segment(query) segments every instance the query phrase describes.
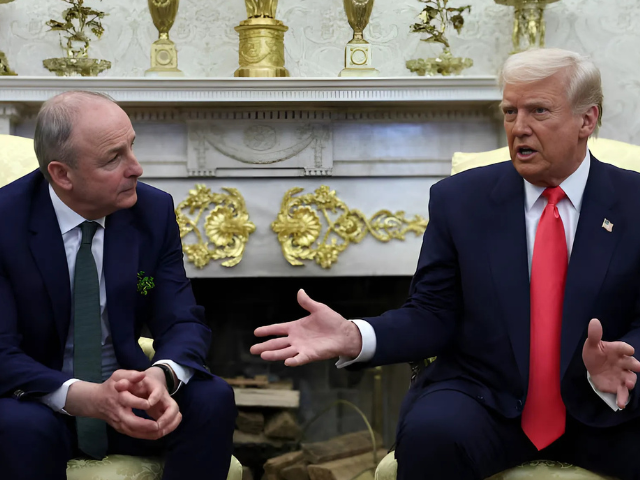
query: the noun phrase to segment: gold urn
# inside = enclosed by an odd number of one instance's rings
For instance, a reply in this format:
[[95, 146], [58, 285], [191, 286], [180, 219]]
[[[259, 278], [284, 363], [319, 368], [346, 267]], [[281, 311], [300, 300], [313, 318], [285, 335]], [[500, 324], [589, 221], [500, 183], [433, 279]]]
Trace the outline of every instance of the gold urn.
[[495, 3], [514, 7], [514, 22], [512, 32], [513, 53], [521, 52], [530, 48], [544, 48], [545, 44], [545, 36], [546, 26], [544, 18], [544, 12], [547, 5], [560, 0], [495, 0]]
[[151, 51], [151, 68], [145, 72], [145, 76], [180, 77], [184, 76], [184, 73], [178, 69], [178, 65], [177, 50], [175, 44], [169, 37], [169, 32], [173, 25], [179, 8], [179, 0], [148, 0], [148, 6], [155, 26], [159, 32], [159, 38], [152, 44]]
[[235, 71], [234, 76], [239, 77], [288, 77], [290, 72], [285, 68], [284, 49], [284, 33], [289, 29], [282, 22], [276, 19], [276, 12], [278, 0], [245, 0], [245, 4], [248, 18], [240, 23], [235, 29], [239, 34], [239, 68]]

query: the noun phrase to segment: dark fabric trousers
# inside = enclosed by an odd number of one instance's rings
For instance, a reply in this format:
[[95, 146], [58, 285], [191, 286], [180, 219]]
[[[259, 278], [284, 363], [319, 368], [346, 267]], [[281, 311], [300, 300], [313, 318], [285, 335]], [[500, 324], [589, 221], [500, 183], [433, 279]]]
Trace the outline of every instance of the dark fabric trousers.
[[[189, 478], [208, 478], [216, 480], [226, 480], [233, 446], [232, 437], [237, 413], [232, 388], [218, 376], [212, 379], [193, 379], [174, 396], [183, 415], [182, 422], [174, 432], [157, 441], [139, 440], [128, 437], [108, 428], [109, 440], [109, 454], [121, 454], [141, 456], [165, 456], [164, 480], [175, 480]], [[0, 403], [0, 477], [15, 480], [66, 480], [66, 461], [78, 455], [74, 418], [53, 412], [48, 406], [32, 401], [18, 401], [12, 398], [1, 398]]]
[[480, 480], [529, 460], [544, 459], [570, 463], [600, 474], [613, 476], [621, 480], [640, 479], [640, 456], [637, 449], [640, 444], [640, 422], [636, 421], [612, 428], [595, 428], [584, 426], [568, 415], [565, 435], [539, 453], [521, 429], [520, 418], [507, 419], [488, 409], [476, 399], [456, 391], [443, 390], [429, 393], [417, 399], [409, 409], [398, 429], [396, 456], [398, 463], [398, 480]]

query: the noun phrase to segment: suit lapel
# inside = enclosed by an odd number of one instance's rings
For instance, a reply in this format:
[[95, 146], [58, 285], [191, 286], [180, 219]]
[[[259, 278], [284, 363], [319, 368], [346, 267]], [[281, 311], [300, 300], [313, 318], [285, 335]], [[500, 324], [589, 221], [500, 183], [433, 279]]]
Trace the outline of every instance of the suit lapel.
[[29, 246], [34, 259], [43, 279], [46, 288], [51, 300], [58, 338], [61, 347], [65, 345], [71, 314], [71, 295], [70, 282], [64, 244], [56, 215], [51, 200], [48, 189], [48, 183], [43, 179], [41, 183], [36, 189], [29, 221], [29, 226], [31, 233]]
[[505, 174], [500, 178], [491, 194], [491, 198], [495, 205], [495, 215], [488, 230], [488, 250], [490, 254], [490, 266], [498, 297], [505, 319], [513, 351], [524, 385], [528, 383], [530, 333], [529, 329], [530, 307], [528, 261], [524, 208], [524, 182], [513, 166], [509, 167]]
[[[591, 318], [594, 303], [606, 274], [614, 250], [625, 229], [624, 218], [616, 212], [617, 196], [606, 168], [592, 156], [589, 175], [584, 193], [580, 215], [568, 268], [563, 311], [561, 359], [561, 378], [563, 377], [581, 339], [586, 335], [586, 329]], [[601, 227], [605, 218], [612, 222], [615, 227], [611, 233]]]
[[104, 269], [109, 321], [116, 353], [120, 345], [124, 345], [134, 337], [135, 323], [131, 317], [134, 315], [134, 309], [137, 292], [137, 280], [139, 237], [138, 231], [132, 223], [132, 215], [130, 210], [121, 210], [107, 217], [105, 232], [104, 257]]

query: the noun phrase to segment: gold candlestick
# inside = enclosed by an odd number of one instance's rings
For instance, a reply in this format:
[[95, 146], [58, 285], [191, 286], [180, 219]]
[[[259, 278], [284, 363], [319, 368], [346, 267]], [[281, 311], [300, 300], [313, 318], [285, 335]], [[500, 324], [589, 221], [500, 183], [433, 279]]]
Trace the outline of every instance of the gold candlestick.
[[154, 24], [159, 32], [159, 38], [152, 44], [151, 51], [151, 68], [145, 72], [145, 76], [180, 77], [184, 76], [184, 73], [178, 69], [178, 65], [177, 50], [175, 44], [169, 37], [169, 32], [173, 25], [179, 8], [179, 0], [148, 0], [148, 5]]
[[245, 0], [245, 4], [248, 18], [240, 23], [235, 29], [239, 34], [239, 68], [235, 71], [234, 76], [239, 77], [289, 77], [289, 72], [284, 66], [284, 33], [289, 29], [283, 23], [275, 18], [278, 0]]
[[547, 5], [560, 0], [494, 0], [498, 4], [505, 5], [514, 7], [514, 24], [512, 32], [513, 53], [521, 52], [530, 48], [543, 48], [545, 45], [545, 30], [544, 11]]
[[[0, 50], [0, 76], [13, 76], [17, 75], [9, 66], [6, 56], [3, 51]], [[0, 4], [5, 4], [11, 2], [15, 0], [0, 0]]]
[[369, 22], [370, 16], [373, 8], [374, 0], [344, 0], [344, 8], [350, 25], [354, 32], [353, 38], [347, 45], [345, 49], [345, 68], [340, 72], [339, 76], [344, 77], [355, 77], [378, 76], [378, 70], [372, 67], [371, 45], [363, 38], [363, 31]]

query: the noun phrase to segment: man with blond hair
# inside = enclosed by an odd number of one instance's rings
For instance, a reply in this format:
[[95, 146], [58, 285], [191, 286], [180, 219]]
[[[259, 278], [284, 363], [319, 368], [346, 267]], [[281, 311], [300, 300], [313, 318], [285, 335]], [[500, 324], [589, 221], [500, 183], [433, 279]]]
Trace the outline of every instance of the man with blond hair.
[[602, 111], [601, 75], [590, 59], [569, 51], [551, 49], [522, 52], [507, 59], [500, 77], [503, 94], [502, 108], [511, 161], [474, 169], [443, 180], [430, 188], [430, 220], [406, 305], [373, 318], [350, 321], [299, 291], [298, 301], [310, 314], [297, 321], [258, 328], [256, 336], [280, 336], [252, 347], [252, 352], [267, 360], [283, 360], [291, 366], [340, 356], [342, 365], [361, 367], [406, 362], [436, 356], [437, 360], [418, 375], [404, 401], [396, 437], [399, 480], [482, 479], [526, 461], [542, 458], [566, 462], [623, 479], [640, 478], [640, 461], [635, 451], [640, 439], [640, 396], [634, 391], [640, 363], [634, 356], [640, 345], [640, 175], [599, 162], [587, 149], [587, 140], [598, 128]]
[[[236, 411], [232, 389], [222, 379], [211, 374], [205, 365], [211, 336], [202, 307], [197, 306], [184, 267], [180, 237], [171, 196], [138, 181], [143, 171], [133, 151], [135, 132], [127, 114], [109, 98], [92, 92], [66, 92], [45, 102], [37, 116], [34, 143], [40, 168], [0, 190], [0, 477], [15, 480], [65, 480], [67, 461], [80, 454], [101, 460], [106, 454], [165, 455], [164, 479], [225, 479], [229, 468]], [[153, 337], [156, 356], [151, 363], [137, 342], [145, 327]]]

